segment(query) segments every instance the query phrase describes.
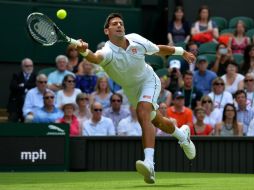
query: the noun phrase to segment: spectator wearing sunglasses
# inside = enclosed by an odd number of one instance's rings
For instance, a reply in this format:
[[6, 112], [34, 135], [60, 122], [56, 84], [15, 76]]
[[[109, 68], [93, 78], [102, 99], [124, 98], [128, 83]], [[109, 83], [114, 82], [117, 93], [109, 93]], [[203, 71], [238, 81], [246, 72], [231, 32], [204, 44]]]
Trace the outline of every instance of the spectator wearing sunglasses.
[[91, 111], [92, 115], [90, 119], [85, 121], [83, 124], [84, 127], [82, 132], [83, 136], [113, 136], [116, 134], [114, 125], [111, 119], [104, 116], [102, 116], [103, 107], [101, 103], [97, 102], [93, 102], [91, 105]]
[[246, 92], [247, 96], [247, 106], [252, 107], [250, 108], [254, 109], [254, 73], [248, 73], [245, 75], [244, 84], [244, 88]]
[[60, 109], [56, 108], [54, 103], [55, 98], [55, 94], [51, 91], [48, 91], [43, 94], [43, 103], [44, 103], [43, 107], [36, 110], [34, 114], [34, 117], [33, 122], [38, 123], [53, 123], [55, 122], [62, 117], [63, 117], [63, 113]]
[[205, 115], [204, 122], [205, 124], [209, 124], [210, 126], [214, 128], [217, 122], [218, 123], [222, 121], [222, 116], [221, 112], [218, 108], [214, 108], [213, 103], [213, 102], [210, 96], [206, 95], [204, 95], [201, 99], [201, 105], [205, 110]]
[[212, 92], [211, 92], [208, 94], [211, 98], [213, 100], [213, 104], [214, 108], [219, 108], [222, 114], [224, 107], [227, 103], [233, 103], [233, 99], [232, 94], [226, 91], [225, 90], [225, 83], [221, 77], [218, 77], [214, 79], [212, 85]]
[[123, 96], [121, 94], [115, 93], [111, 95], [110, 100], [110, 107], [104, 110], [103, 115], [106, 117], [111, 118], [114, 124], [116, 130], [116, 134], [118, 132], [117, 127], [120, 121], [121, 120], [129, 116], [130, 114], [129, 110], [126, 109], [122, 107]]
[[43, 102], [43, 94], [48, 91], [50, 91], [47, 87], [47, 76], [44, 74], [39, 74], [36, 78], [36, 87], [33, 88], [28, 91], [26, 95], [24, 104], [22, 109], [24, 118], [25, 118], [25, 122], [31, 122], [33, 121], [33, 117], [35, 110], [40, 108], [43, 107], [44, 103]]
[[76, 97], [80, 92], [81, 94], [81, 90], [77, 88], [75, 88], [75, 76], [71, 75], [72, 74], [67, 74], [64, 78], [62, 82], [62, 85], [63, 89], [58, 91], [57, 94], [57, 99], [56, 104], [57, 102], [57, 107], [59, 107], [59, 108], [67, 102], [70, 102], [75, 103], [76, 101]]

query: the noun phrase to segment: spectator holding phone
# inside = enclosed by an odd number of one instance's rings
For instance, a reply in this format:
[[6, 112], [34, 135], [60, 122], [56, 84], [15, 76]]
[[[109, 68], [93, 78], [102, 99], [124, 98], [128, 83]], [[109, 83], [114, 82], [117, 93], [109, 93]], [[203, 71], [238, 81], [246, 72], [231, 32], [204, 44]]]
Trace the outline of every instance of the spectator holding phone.
[[233, 60], [232, 51], [230, 47], [228, 47], [224, 44], [218, 44], [216, 48], [216, 58], [215, 62], [211, 62], [210, 66], [209, 68], [216, 73], [217, 73], [218, 76], [222, 76], [222, 75], [226, 74], [226, 67], [227, 67], [226, 63]]

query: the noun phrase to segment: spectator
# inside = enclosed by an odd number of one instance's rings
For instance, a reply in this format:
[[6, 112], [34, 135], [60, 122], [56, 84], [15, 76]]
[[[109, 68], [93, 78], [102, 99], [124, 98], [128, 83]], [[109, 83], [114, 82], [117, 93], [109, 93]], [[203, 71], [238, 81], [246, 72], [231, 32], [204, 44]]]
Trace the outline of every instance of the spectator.
[[214, 108], [218, 108], [221, 112], [223, 111], [224, 107], [227, 103], [233, 103], [233, 99], [232, 94], [228, 93], [230, 92], [225, 91], [225, 84], [222, 78], [218, 77], [213, 81], [212, 86], [212, 92], [211, 92], [207, 95], [210, 96], [213, 101], [213, 104]]
[[63, 117], [63, 115], [62, 111], [55, 107], [54, 100], [55, 94], [51, 91], [45, 91], [43, 95], [43, 103], [44, 103], [43, 107], [36, 110], [34, 114], [34, 117], [33, 122], [38, 123], [53, 123], [55, 122], [62, 117]]
[[222, 120], [222, 113], [218, 108], [214, 108], [213, 103], [213, 102], [210, 96], [206, 95], [204, 95], [201, 99], [201, 105], [205, 110], [206, 114], [204, 119], [204, 123], [207, 124], [208, 124], [212, 127], [215, 128], [215, 124], [221, 122]]
[[67, 70], [68, 58], [64, 55], [58, 55], [55, 60], [56, 64], [57, 70], [49, 74], [48, 79], [48, 88], [55, 92], [60, 91], [58, 90], [62, 89], [62, 82], [65, 75], [70, 74], [74, 75], [73, 73]]
[[77, 105], [75, 103], [71, 102], [70, 103], [66, 102], [67, 103], [63, 104], [61, 108], [64, 113], [64, 116], [57, 121], [58, 123], [69, 124], [70, 128], [69, 132], [70, 136], [80, 136], [82, 131], [81, 130], [78, 119], [77, 118], [74, 114], [75, 110], [77, 109]]
[[81, 90], [77, 88], [75, 88], [75, 76], [74, 76], [70, 74], [66, 74], [63, 79], [62, 84], [63, 89], [58, 91], [57, 94], [57, 99], [56, 104], [57, 102], [57, 107], [59, 107], [59, 108], [67, 102], [71, 103], [69, 102], [75, 103], [76, 99], [76, 97], [80, 92], [81, 94]]
[[210, 125], [205, 123], [204, 121], [206, 113], [205, 109], [202, 107], [199, 106], [194, 109], [194, 114], [196, 118], [196, 122], [194, 123], [193, 132], [192, 130], [192, 135], [201, 136], [208, 136], [212, 135], [213, 131], [213, 129]]
[[244, 55], [244, 61], [241, 68], [241, 73], [245, 75], [245, 74], [249, 73], [253, 73], [254, 75], [254, 44], [253, 44], [251, 45], [250, 45], [245, 48]]
[[249, 125], [251, 121], [254, 117], [254, 111], [251, 107], [247, 107], [247, 95], [245, 91], [243, 90], [237, 90], [235, 94], [235, 98], [237, 105], [237, 121], [241, 122], [243, 125], [243, 134], [245, 135], [247, 134]]
[[86, 120], [83, 124], [84, 128], [83, 129], [83, 135], [86, 136], [113, 136], [116, 134], [114, 125], [111, 119], [106, 117], [102, 116], [103, 107], [101, 103], [97, 102], [93, 102], [91, 105], [91, 109], [92, 117], [88, 120]]
[[28, 91], [26, 95], [24, 104], [22, 109], [24, 118], [25, 118], [25, 122], [31, 122], [33, 119], [33, 115], [36, 109], [42, 108], [44, 104], [43, 101], [43, 95], [46, 91], [50, 91], [51, 90], [47, 89], [47, 76], [44, 74], [39, 74], [36, 78], [36, 87], [33, 88]]
[[131, 114], [127, 117], [122, 119], [119, 123], [117, 127], [118, 135], [121, 136], [141, 136], [142, 134], [142, 130], [137, 118], [136, 111], [136, 109], [132, 106], [129, 107], [130, 113]]
[[250, 44], [250, 38], [245, 35], [246, 29], [244, 22], [241, 20], [239, 20], [236, 25], [236, 29], [234, 35], [230, 40], [229, 43], [230, 48], [231, 47], [233, 55], [234, 54], [244, 54], [244, 51], [246, 47]]
[[232, 94], [233, 94], [239, 89], [243, 89], [244, 87], [244, 81], [243, 83], [244, 76], [238, 73], [238, 67], [237, 63], [233, 61], [228, 61], [226, 67], [226, 74], [221, 77], [225, 84], [225, 90]]
[[222, 121], [222, 122], [216, 124], [215, 129], [215, 135], [220, 136], [242, 136], [243, 134], [243, 127], [241, 123], [237, 121], [237, 113], [234, 104], [227, 103], [229, 104], [226, 104], [223, 110]]
[[170, 106], [171, 105], [172, 97], [172, 93], [168, 90], [166, 89], [167, 85], [168, 77], [166, 76], [162, 76], [164, 77], [160, 77], [161, 85], [161, 89], [157, 102], [158, 105], [163, 102], [166, 103], [167, 106]]
[[103, 115], [106, 117], [110, 118], [112, 120], [115, 127], [116, 134], [118, 134], [118, 130], [117, 128], [119, 121], [129, 116], [129, 110], [127, 110], [121, 107], [121, 106], [123, 99], [122, 95], [120, 94], [115, 93], [111, 95], [110, 100], [110, 107], [106, 109], [104, 109]]
[[68, 59], [67, 69], [72, 72], [76, 74], [78, 72], [80, 63], [81, 61], [79, 55], [79, 51], [78, 53], [76, 45], [72, 44], [69, 44], [67, 47], [66, 51], [66, 55]]
[[225, 74], [226, 72], [226, 63], [233, 60], [232, 50], [224, 44], [218, 44], [216, 48], [216, 57], [215, 62], [211, 62], [209, 68], [216, 73], [217, 73], [218, 76], [221, 76]]
[[112, 92], [110, 90], [108, 82], [108, 78], [106, 77], [101, 77], [99, 78], [98, 78], [95, 89], [95, 93], [94, 91], [91, 95], [91, 102], [95, 102], [93, 101], [100, 102], [102, 105], [104, 110], [105, 109], [110, 107], [110, 98], [112, 94]]
[[167, 89], [171, 92], [174, 93], [174, 92], [179, 90], [183, 83], [182, 79], [182, 75], [180, 71], [181, 66], [181, 62], [178, 60], [174, 59], [169, 62], [169, 70], [168, 68], [170, 79], [170, 83]]
[[245, 76], [244, 82], [245, 88], [247, 95], [247, 106], [252, 107], [250, 108], [254, 109], [254, 73], [247, 73]]
[[124, 92], [123, 89], [118, 90], [116, 93], [121, 94], [123, 98], [122, 105], [123, 108], [128, 109], [129, 109], [130, 104], [128, 98]]
[[248, 136], [254, 136], [254, 118], [253, 118], [250, 123], [248, 128], [247, 135]]
[[203, 94], [202, 93], [202, 92], [197, 89], [193, 86], [193, 73], [190, 71], [186, 71], [183, 75], [183, 79], [184, 83], [183, 87], [179, 90], [183, 92], [183, 93], [185, 101], [185, 106], [191, 108], [193, 111], [198, 104], [200, 107], [200, 100]]
[[177, 125], [179, 128], [183, 125], [188, 125], [190, 128], [193, 127], [193, 117], [192, 110], [184, 106], [184, 102], [185, 102], [184, 98], [184, 94], [180, 91], [176, 91], [173, 96], [173, 106], [167, 108], [167, 116], [176, 120], [177, 121]]
[[[160, 113], [164, 116], [162, 117], [168, 117], [167, 114], [167, 110], [169, 106], [165, 103], [163, 102], [162, 101], [159, 105], [159, 109]], [[159, 136], [170, 136], [170, 134], [164, 132], [158, 128], [156, 128], [156, 135]]]
[[[198, 47], [197, 43], [196, 43], [193, 41], [189, 41], [186, 46], [186, 51], [190, 52], [197, 57], [198, 55]], [[187, 71], [188, 70], [192, 71], [193, 73], [195, 69], [195, 62], [189, 64], [189, 63], [184, 60], [181, 63], [181, 73], [183, 73]]]
[[10, 84], [10, 93], [7, 108], [8, 114], [8, 121], [15, 122], [19, 122], [17, 121], [23, 122], [24, 118], [22, 113], [22, 109], [27, 91], [36, 86], [35, 81], [36, 83], [36, 75], [33, 71], [33, 62], [30, 58], [26, 58], [21, 61], [21, 71], [18, 72], [13, 74], [12, 77]]
[[97, 77], [93, 72], [93, 64], [88, 61], [84, 59], [81, 63], [82, 69], [83, 70], [82, 74], [76, 75], [76, 88], [79, 88], [83, 93], [90, 94], [95, 91], [96, 81], [97, 83]]
[[206, 56], [202, 55], [199, 55], [197, 59], [197, 66], [198, 70], [194, 71], [193, 80], [194, 78], [194, 84], [193, 84], [196, 89], [200, 91], [205, 95], [206, 95], [211, 92], [212, 86], [212, 81], [218, 76], [212, 71], [207, 69], [208, 65], [208, 61]]
[[189, 23], [185, 20], [184, 14], [184, 10], [182, 6], [176, 6], [172, 18], [168, 26], [168, 36], [167, 34], [168, 41], [168, 45], [173, 45], [180, 42], [184, 42], [186, 43], [189, 41], [190, 37], [190, 27]]
[[210, 42], [212, 41], [217, 42], [217, 38], [219, 37], [219, 33], [218, 28], [215, 22], [210, 19], [210, 11], [208, 6], [204, 5], [200, 7], [198, 13], [198, 18], [196, 22], [193, 25], [191, 29], [192, 40], [197, 42], [200, 43]]
[[90, 100], [88, 95], [84, 93], [81, 93], [76, 96], [76, 104], [78, 105], [78, 109], [76, 110], [75, 115], [77, 116], [79, 123], [81, 129], [83, 129], [84, 126], [83, 125], [84, 121], [89, 119], [91, 118], [90, 105]]

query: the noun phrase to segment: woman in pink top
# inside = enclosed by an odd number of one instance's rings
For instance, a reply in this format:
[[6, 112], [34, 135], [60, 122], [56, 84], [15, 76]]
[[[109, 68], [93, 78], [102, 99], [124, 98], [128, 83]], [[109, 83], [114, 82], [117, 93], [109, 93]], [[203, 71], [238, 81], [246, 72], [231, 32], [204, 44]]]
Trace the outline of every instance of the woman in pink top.
[[243, 54], [245, 49], [250, 43], [250, 38], [245, 35], [246, 29], [244, 22], [241, 20], [239, 20], [236, 25], [236, 29], [234, 35], [229, 42], [232, 50], [233, 54]]
[[77, 118], [74, 114], [75, 108], [76, 110], [76, 105], [73, 103], [67, 103], [62, 106], [62, 111], [63, 109], [64, 114], [63, 118], [62, 118], [57, 121], [58, 123], [62, 123], [69, 124], [70, 126], [70, 131], [69, 129], [70, 135], [71, 136], [80, 136], [81, 132], [81, 130], [79, 126], [79, 122]]

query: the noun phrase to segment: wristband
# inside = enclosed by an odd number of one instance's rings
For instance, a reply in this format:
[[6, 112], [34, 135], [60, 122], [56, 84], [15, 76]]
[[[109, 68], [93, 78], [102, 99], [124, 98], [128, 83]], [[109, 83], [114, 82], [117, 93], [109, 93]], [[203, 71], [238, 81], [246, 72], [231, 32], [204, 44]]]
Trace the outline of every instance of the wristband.
[[181, 47], [174, 47], [175, 49], [175, 53], [174, 51], [173, 55], [183, 55], [184, 51], [185, 50]]
[[84, 57], [85, 57], [89, 54], [89, 50], [87, 48], [85, 52], [80, 52], [80, 54]]

